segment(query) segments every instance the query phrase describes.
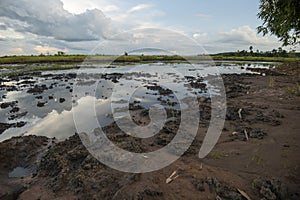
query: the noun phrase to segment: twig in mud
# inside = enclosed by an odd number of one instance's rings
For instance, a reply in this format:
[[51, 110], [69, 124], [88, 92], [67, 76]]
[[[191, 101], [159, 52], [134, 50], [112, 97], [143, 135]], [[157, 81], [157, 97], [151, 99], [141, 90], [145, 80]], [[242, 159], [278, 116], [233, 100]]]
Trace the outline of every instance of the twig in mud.
[[232, 132], [232, 135], [237, 135], [239, 133], [237, 132]]
[[238, 113], [240, 120], [242, 120], [242, 116], [241, 111], [242, 113], [242, 109], [241, 107], [238, 111]]
[[244, 133], [247, 141], [249, 140], [248, 134], [246, 129], [244, 129]]
[[[167, 184], [173, 181], [173, 180], [175, 180], [176, 178], [178, 178], [179, 175], [176, 175], [177, 174], [177, 171], [175, 171], [170, 175], [171, 176], [166, 179], [166, 182]], [[176, 176], [175, 175], [176, 175]]]
[[248, 200], [252, 200], [251, 199], [248, 194], [244, 192], [244, 191], [237, 188], [238, 192], [244, 197]]

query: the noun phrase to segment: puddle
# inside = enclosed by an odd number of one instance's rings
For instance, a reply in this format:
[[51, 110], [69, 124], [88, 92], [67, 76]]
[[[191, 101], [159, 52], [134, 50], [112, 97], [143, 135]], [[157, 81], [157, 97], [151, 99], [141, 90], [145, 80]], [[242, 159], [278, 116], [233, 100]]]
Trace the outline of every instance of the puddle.
[[31, 175], [32, 171], [31, 169], [21, 167], [17, 167], [15, 168], [10, 172], [9, 172], [8, 176], [11, 178], [19, 178], [29, 176]]
[[[250, 64], [230, 63], [226, 63], [219, 64], [214, 68], [206, 64], [196, 64], [192, 65], [183, 63], [177, 64], [167, 64], [163, 63], [145, 64], [122, 66], [115, 66], [111, 68], [104, 66], [98, 68], [94, 66], [90, 68], [86, 67], [78, 70], [71, 70], [44, 72], [40, 75], [24, 79], [20, 78], [18, 81], [8, 80], [1, 83], [0, 94], [1, 94], [0, 103], [16, 101], [18, 109], [10, 107], [0, 109], [0, 123], [15, 123], [23, 121], [28, 122], [24, 127], [13, 127], [6, 130], [0, 135], [0, 141], [8, 139], [14, 136], [25, 135], [40, 135], [63, 140], [74, 134], [76, 130], [73, 118], [73, 111], [80, 112], [83, 124], [88, 127], [90, 122], [85, 120], [90, 113], [88, 108], [94, 105], [97, 119], [101, 127], [111, 124], [114, 120], [112, 116], [115, 111], [117, 118], [122, 118], [129, 103], [149, 109], [152, 106], [157, 104], [161, 105], [165, 108], [178, 110], [185, 109], [183, 103], [180, 108], [179, 102], [189, 94], [199, 97], [203, 96], [207, 97], [218, 94], [218, 88], [211, 88], [210, 94], [206, 89], [199, 87], [191, 87], [190, 84], [206, 84], [208, 83], [200, 78], [211, 75], [216, 75], [216, 71], [221, 74], [244, 73], [249, 73], [246, 68], [269, 68], [275, 65], [268, 63], [262, 64], [256, 63]], [[36, 94], [27, 92], [35, 86], [33, 85], [44, 85], [45, 90]], [[11, 86], [16, 86], [18, 91], [6, 91], [5, 88]], [[76, 81], [69, 73], [78, 73]], [[11, 115], [26, 113], [27, 114], [13, 117]], [[114, 91], [118, 95], [111, 96]], [[109, 101], [112, 96], [112, 103]], [[103, 78], [103, 74], [108, 74], [104, 77]], [[170, 94], [167, 89], [172, 91]], [[26, 84], [26, 80], [30, 80]]]

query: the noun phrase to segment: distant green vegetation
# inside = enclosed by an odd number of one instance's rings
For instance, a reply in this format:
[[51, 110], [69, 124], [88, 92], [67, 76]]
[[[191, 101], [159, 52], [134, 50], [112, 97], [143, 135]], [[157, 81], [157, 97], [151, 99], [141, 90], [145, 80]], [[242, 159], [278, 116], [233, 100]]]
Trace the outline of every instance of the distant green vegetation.
[[277, 62], [290, 62], [299, 61], [300, 59], [300, 53], [293, 51], [288, 52], [280, 47], [278, 49], [274, 49], [270, 51], [266, 51], [254, 50], [253, 46], [249, 46], [249, 51], [245, 50], [241, 50], [234, 52], [228, 52], [211, 55], [214, 60], [228, 60], [249, 61], [256, 61]]
[[238, 61], [249, 61], [266, 62], [291, 62], [300, 61], [300, 58], [292, 57], [266, 57], [248, 56], [231, 56], [213, 55], [211, 56], [213, 60], [221, 60]]
[[41, 55], [37, 56], [5, 56], [0, 58], [0, 64], [17, 64], [36, 63], [43, 63], [62, 62], [82, 62], [85, 58], [87, 56], [81, 55], [59, 55], [51, 56], [53, 55], [48, 56]]
[[111, 63], [112, 61], [117, 63], [140, 62], [167, 62], [178, 61], [182, 62], [189, 61], [200, 61], [213, 59], [214, 60], [247, 61], [256, 61], [277, 62], [281, 62], [300, 61], [300, 54], [293, 51], [288, 52], [280, 48], [269, 51], [264, 52], [257, 50], [254, 53], [252, 45], [250, 46], [248, 51], [244, 50], [235, 52], [229, 52], [210, 55], [186, 56], [184, 57], [176, 55], [129, 55], [125, 51], [125, 54], [121, 56], [105, 55], [95, 55], [91, 56], [81, 55], [66, 55], [62, 52], [58, 52], [58, 53], [54, 55], [24, 56], [8, 56], [0, 57], [0, 64], [21, 64], [42, 63], [46, 63], [48, 64], [55, 63], [64, 64], [62, 65], [73, 63], [80, 63], [85, 61], [90, 62], [106, 62]]
[[279, 49], [274, 49], [270, 51], [261, 51], [258, 49], [256, 50], [255, 51], [253, 46], [249, 46], [249, 51], [245, 50], [239, 50], [235, 52], [228, 52], [216, 54], [213, 55], [230, 56], [235, 56], [242, 57], [246, 56], [251, 57], [279, 57], [300, 58], [300, 53], [298, 53], [294, 50], [288, 52], [281, 47], [277, 48]]
[[213, 59], [214, 60], [247, 61], [255, 61], [278, 62], [282, 62], [299, 61], [300, 58], [296, 57], [273, 57], [251, 56], [231, 56], [227, 54], [215, 54], [217, 55], [206, 56], [208, 55], [202, 56], [188, 56], [184, 57], [178, 56], [122, 56], [89, 56], [87, 57], [82, 55], [56, 56], [20, 56], [0, 57], [0, 64], [20, 64], [43, 63], [60, 63], [64, 64], [71, 63], [78, 63], [86, 61], [93, 62], [109, 62], [113, 61], [118, 63], [125, 62], [152, 62], [158, 61], [162, 62], [167, 61], [183, 61], [190, 60], [197, 61]]

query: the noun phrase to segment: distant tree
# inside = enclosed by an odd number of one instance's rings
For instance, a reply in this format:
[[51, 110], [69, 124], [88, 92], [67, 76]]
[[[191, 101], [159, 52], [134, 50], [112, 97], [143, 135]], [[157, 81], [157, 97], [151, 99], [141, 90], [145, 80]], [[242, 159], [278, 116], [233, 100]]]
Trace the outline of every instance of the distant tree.
[[246, 50], [242, 50], [241, 53], [242, 56], [247, 56], [248, 52]]
[[124, 56], [128, 56], [128, 53], [126, 52], [124, 52]]
[[62, 51], [58, 51], [57, 54], [58, 56], [62, 56], [66, 54]]
[[260, 0], [260, 12], [258, 13], [258, 17], [263, 20], [263, 24], [257, 27], [258, 33], [263, 33], [263, 35], [270, 33], [278, 37], [281, 42], [283, 42], [283, 46], [299, 44], [300, 36], [300, 0]]
[[278, 50], [274, 49], [272, 51], [273, 56], [277, 56], [277, 51]]
[[289, 51], [289, 57], [296, 57], [296, 50], [293, 49]]
[[251, 54], [253, 54], [253, 46], [251, 46], [249, 47], [250, 53]]

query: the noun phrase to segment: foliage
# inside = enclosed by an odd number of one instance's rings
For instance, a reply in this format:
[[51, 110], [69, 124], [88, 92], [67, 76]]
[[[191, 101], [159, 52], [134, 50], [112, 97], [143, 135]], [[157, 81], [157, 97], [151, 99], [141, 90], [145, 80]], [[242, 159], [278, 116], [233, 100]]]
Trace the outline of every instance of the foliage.
[[263, 33], [263, 35], [270, 33], [278, 37], [283, 44], [283, 46], [299, 44], [300, 34], [300, 0], [260, 0], [260, 12], [258, 13], [258, 17], [263, 20], [263, 24], [257, 28], [258, 33]]
[[293, 95], [300, 96], [300, 84], [299, 83], [295, 83], [297, 84], [293, 87], [289, 87], [288, 89], [288, 92]]
[[293, 51], [288, 52], [280, 47], [278, 49], [274, 49], [270, 51], [265, 51], [265, 52], [257, 50], [255, 51], [257, 52], [253, 52], [253, 46], [250, 46], [249, 48], [250, 52], [243, 50], [235, 52], [229, 52], [217, 54], [215, 55], [230, 56], [245, 56], [262, 57], [291, 57], [289, 58], [296, 57], [300, 57], [300, 54]]

